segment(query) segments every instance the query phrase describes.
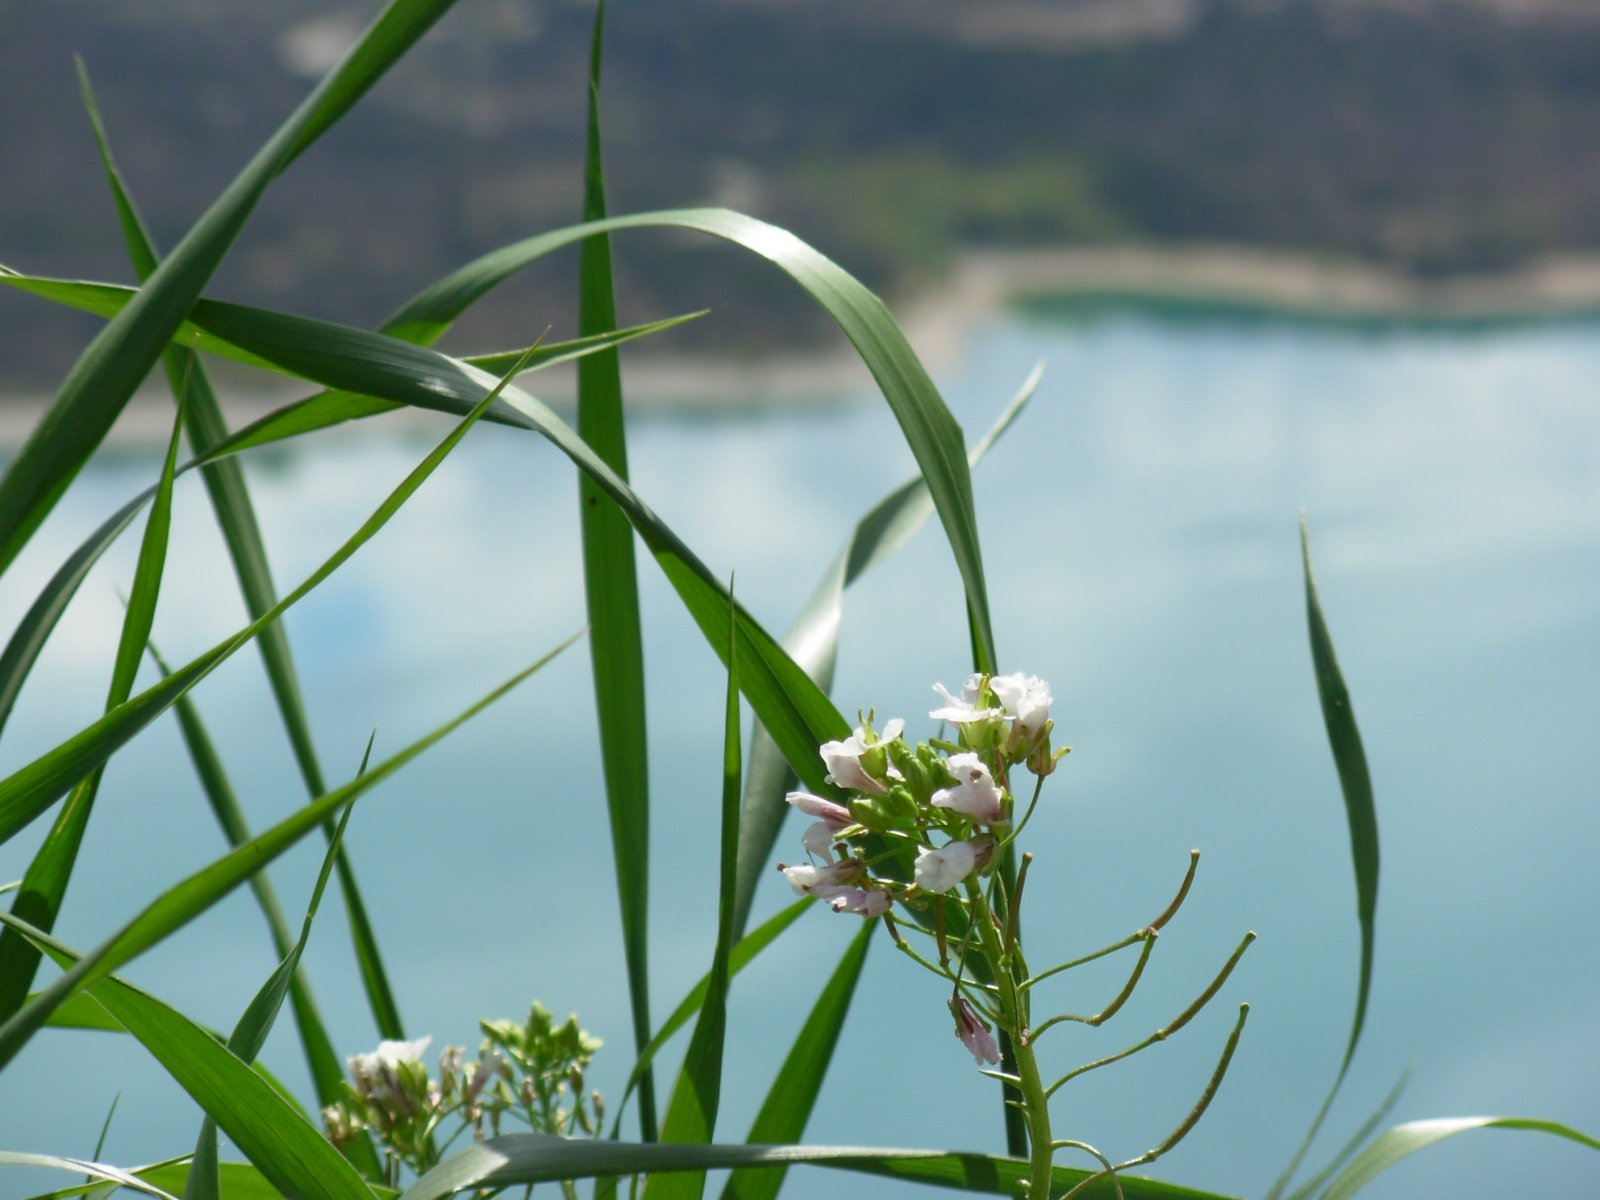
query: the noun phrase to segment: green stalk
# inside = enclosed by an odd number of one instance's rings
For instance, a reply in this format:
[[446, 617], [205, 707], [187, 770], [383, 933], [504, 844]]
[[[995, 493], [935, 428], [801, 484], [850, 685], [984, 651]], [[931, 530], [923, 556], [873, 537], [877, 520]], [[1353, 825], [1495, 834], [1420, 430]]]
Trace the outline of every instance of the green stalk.
[[1001, 1008], [1003, 1031], [1008, 1034], [1017, 1074], [1010, 1082], [1022, 1095], [1022, 1111], [1028, 1135], [1030, 1163], [1028, 1195], [1031, 1200], [1050, 1200], [1054, 1146], [1051, 1132], [1048, 1095], [1042, 1080], [1029, 1031], [1028, 1001], [1015, 972], [1018, 960], [1003, 945], [989, 906], [977, 882], [970, 876], [964, 884], [986, 959], [992, 964]]

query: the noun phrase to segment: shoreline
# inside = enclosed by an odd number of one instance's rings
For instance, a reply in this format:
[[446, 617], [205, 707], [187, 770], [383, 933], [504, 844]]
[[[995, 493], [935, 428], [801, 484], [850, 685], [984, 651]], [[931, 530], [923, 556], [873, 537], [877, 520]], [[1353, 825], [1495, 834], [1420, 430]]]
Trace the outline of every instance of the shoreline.
[[[931, 373], [951, 370], [962, 360], [972, 327], [1011, 307], [1080, 308], [1087, 314], [1102, 306], [1211, 309], [1286, 320], [1352, 324], [1419, 323], [1442, 326], [1600, 317], [1600, 254], [1556, 254], [1509, 272], [1424, 279], [1361, 262], [1219, 244], [1172, 245], [963, 250], [946, 276], [923, 292], [890, 304], [904, 331]], [[708, 413], [842, 402], [870, 382], [865, 369], [848, 346], [739, 358], [624, 351], [624, 384], [629, 400], [644, 411]], [[113, 445], [163, 444], [170, 433], [171, 400], [163, 387], [141, 389], [107, 438]], [[265, 389], [240, 389], [224, 380], [219, 388], [230, 427], [237, 427], [311, 391], [291, 384]], [[22, 394], [0, 403], [0, 449], [20, 446], [50, 400], [47, 394]], [[575, 374], [569, 365], [539, 376], [528, 389], [563, 412], [573, 405]]]

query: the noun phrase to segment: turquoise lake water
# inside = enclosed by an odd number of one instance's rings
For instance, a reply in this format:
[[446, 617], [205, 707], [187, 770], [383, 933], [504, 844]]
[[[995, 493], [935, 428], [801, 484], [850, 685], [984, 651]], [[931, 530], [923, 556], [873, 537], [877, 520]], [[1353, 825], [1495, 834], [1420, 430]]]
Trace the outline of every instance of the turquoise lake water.
[[[1058, 742], [1073, 745], [1030, 830], [1037, 861], [1027, 890], [1033, 962], [1072, 956], [1124, 936], [1160, 912], [1196, 846], [1201, 874], [1128, 1008], [1103, 1030], [1067, 1032], [1044, 1055], [1060, 1069], [1122, 1048], [1178, 1014], [1248, 928], [1261, 936], [1213, 1006], [1173, 1040], [1060, 1093], [1055, 1128], [1123, 1159], [1158, 1143], [1194, 1102], [1242, 1000], [1253, 1012], [1233, 1068], [1203, 1123], [1150, 1175], [1259, 1197], [1291, 1153], [1333, 1077], [1349, 1026], [1358, 946], [1345, 821], [1319, 715], [1306, 643], [1296, 519], [1308, 513], [1322, 592], [1376, 780], [1383, 858], [1374, 985], [1364, 1042], [1314, 1165], [1354, 1129], [1408, 1063], [1416, 1070], [1392, 1120], [1479, 1113], [1546, 1117], [1600, 1132], [1600, 350], [1600, 322], [1485, 328], [1340, 329], [1286, 321], [1164, 317], [1129, 309], [1075, 318], [1012, 315], [987, 322], [939, 383], [971, 438], [986, 427], [1037, 359], [1048, 367], [1035, 401], [974, 477], [1002, 664], [1051, 681]], [[520, 1016], [533, 996], [607, 1039], [593, 1079], [614, 1100], [632, 1059], [585, 650], [580, 646], [360, 804], [348, 837], [411, 1033], [470, 1044], [478, 1016]], [[381, 755], [432, 727], [583, 624], [572, 467], [542, 440], [484, 427], [354, 562], [292, 613], [289, 625], [328, 774], [351, 774], [374, 726]], [[863, 373], [861, 393], [773, 413], [637, 418], [631, 430], [635, 487], [775, 632], [788, 626], [856, 516], [911, 472], [910, 454]], [[713, 934], [722, 682], [718, 665], [649, 559], [642, 561], [651, 710], [654, 1005], [664, 1015], [708, 964]], [[809, 1141], [998, 1150], [998, 1100], [952, 1035], [938, 985], [882, 943], [875, 947]], [[199, 1118], [127, 1039], [45, 1031], [0, 1078], [0, 1148], [87, 1156], [112, 1097], [122, 1095], [103, 1157], [127, 1165], [189, 1149]], [[222, 848], [169, 720], [113, 762], [59, 932], [83, 947]], [[835, 698], [932, 732], [933, 682], [958, 686], [968, 669], [956, 572], [936, 524], [849, 593]], [[372, 429], [248, 466], [282, 589], [303, 578], [427, 450], [426, 438]], [[855, 921], [814, 912], [735, 985], [721, 1136], [738, 1141]], [[12, 770], [97, 715], [131, 568], [131, 547], [91, 576], [0, 742], [0, 769]], [[1600, 1156], [1530, 1135], [1488, 1131], [1410, 1159], [1363, 1195], [1576, 1195], [1600, 1192]], [[130, 966], [125, 975], [212, 1025], [228, 1028], [273, 964], [258, 913], [244, 893]], [[196, 695], [258, 828], [304, 801], [253, 654], [242, 654]], [[194, 655], [243, 623], [200, 488], [184, 486], [156, 639], [170, 659]], [[154, 476], [153, 455], [111, 455], [75, 486], [0, 593], [0, 624], [9, 630], [43, 579], [100, 518]], [[373, 1045], [336, 904], [329, 903], [307, 958], [315, 990], [342, 1053]], [[790, 1197], [913, 1195], [864, 1178], [797, 1170]], [[1115, 994], [1118, 969], [1069, 976], [1051, 998], [1080, 1012]], [[308, 843], [273, 873], [287, 909], [303, 904], [320, 859]], [[264, 1058], [293, 1088], [307, 1087], [286, 1015]], [[18, 878], [42, 828], [0, 849], [0, 878]], [[775, 872], [756, 900], [758, 920], [789, 899]], [[71, 1180], [0, 1175], [0, 1196]], [[779, 852], [799, 855], [797, 822]]]

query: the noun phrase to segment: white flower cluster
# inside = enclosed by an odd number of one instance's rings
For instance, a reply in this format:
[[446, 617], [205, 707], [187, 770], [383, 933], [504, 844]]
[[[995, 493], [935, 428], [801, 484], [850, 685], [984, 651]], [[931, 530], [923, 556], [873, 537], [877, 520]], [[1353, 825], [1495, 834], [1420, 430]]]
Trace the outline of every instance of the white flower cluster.
[[[1050, 750], [1050, 687], [1035, 675], [974, 676], [968, 679], [957, 697], [936, 683], [934, 689], [946, 703], [928, 715], [956, 727], [958, 743], [936, 740], [911, 746], [904, 739], [905, 722], [897, 717], [874, 731], [870, 712], [846, 740], [825, 742], [819, 751], [826, 768], [825, 780], [849, 794], [841, 802], [804, 792], [789, 793], [787, 802], [815, 820], [801, 837], [810, 862], [779, 866], [795, 892], [826, 900], [834, 910], [869, 918], [889, 914], [894, 901], [916, 903], [921, 896], [946, 894], [990, 864], [998, 841], [1013, 821], [1013, 802], [1008, 784], [1011, 767], [1024, 764], [1038, 776], [1050, 774], [1059, 756]], [[909, 880], [894, 868], [910, 859]]]

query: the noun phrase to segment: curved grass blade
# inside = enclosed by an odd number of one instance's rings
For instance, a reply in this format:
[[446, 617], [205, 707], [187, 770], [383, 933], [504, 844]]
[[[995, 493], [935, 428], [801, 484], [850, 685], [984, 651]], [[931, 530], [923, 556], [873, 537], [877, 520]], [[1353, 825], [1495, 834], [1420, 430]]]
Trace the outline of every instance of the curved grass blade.
[[[202, 913], [321, 824], [324, 818], [371, 788], [518, 685], [578, 639], [579, 632], [452, 719], [348, 783], [311, 802], [249, 842], [167, 890], [95, 950], [86, 955], [0, 1027], [0, 1067], [4, 1066], [60, 1003], [104, 977]], [[14, 918], [0, 914], [5, 923], [20, 927]], [[39, 931], [25, 929], [38, 942]]]
[[[229, 457], [208, 464], [201, 472], [250, 617], [254, 620], [272, 608], [278, 600], [264, 546], [239, 463]], [[286, 733], [309, 795], [314, 797], [327, 790], [300, 694], [298, 680], [283, 625], [274, 622], [262, 628], [256, 641]], [[349, 858], [340, 853], [338, 863], [341, 891], [368, 1002], [383, 1036], [398, 1039], [404, 1036], [399, 1014]], [[226, 439], [228, 431], [214, 392], [194, 355], [169, 345], [161, 356], [195, 453], [203, 455]], [[128, 250], [139, 280], [147, 280], [158, 268], [159, 253], [116, 166], [85, 67], [80, 59], [77, 64], [81, 91]], [[297, 1022], [317, 1017], [300, 980], [295, 981]], [[337, 1061], [313, 1063], [313, 1078], [323, 1083], [330, 1066], [336, 1075]], [[314, 1029], [302, 1028], [302, 1037], [321, 1044], [328, 1041], [319, 1021]], [[307, 1045], [308, 1053], [323, 1057], [322, 1046]], [[331, 841], [332, 825], [324, 827]]]
[[1401, 1075], [1380, 1104], [1367, 1118], [1335, 1156], [1313, 1177], [1296, 1187], [1288, 1200], [1308, 1200], [1353, 1158], [1393, 1110], [1409, 1081], [1412, 1071], [1409, 1066]]
[[51, 406], [0, 478], [0, 574], [8, 567], [109, 430], [139, 382], [144, 378], [251, 214], [270, 182], [335, 121], [449, 8], [453, 0], [392, 0], [354, 47], [296, 109], [196, 223], [132, 301], [91, 342], [68, 373]]
[[486, 390], [482, 399], [437, 447], [413, 470], [353, 535], [294, 591], [257, 620], [151, 687], [111, 711], [94, 724], [0, 782], [0, 841], [6, 840], [45, 809], [64, 792], [105, 762], [113, 753], [256, 634], [321, 583], [382, 528], [456, 446], [505, 385], [503, 381]]
[[54, 1169], [92, 1176], [96, 1179], [128, 1188], [165, 1200], [176, 1200], [171, 1194], [131, 1173], [106, 1164], [51, 1155], [17, 1152], [0, 1150], [0, 1166], [13, 1166]]
[[[247, 1006], [228, 1041], [228, 1049], [244, 1064], [253, 1062], [267, 1038], [298, 971], [299, 964], [354, 807], [353, 802], [345, 806], [330, 841], [306, 911], [300, 936]], [[203, 1121], [192, 1159], [192, 1169], [185, 1185], [184, 1200], [222, 1200], [216, 1120], [208, 1115]], [[369, 1176], [378, 1170], [378, 1161], [369, 1141], [363, 1138], [354, 1144], [365, 1148], [368, 1164], [358, 1164]], [[358, 776], [366, 771], [367, 759], [365, 755]]]
[[[802, 1137], [817, 1098], [857, 985], [874, 928], [873, 922], [864, 922], [833, 972], [800, 1031], [750, 1129], [746, 1142], [754, 1144], [795, 1143]], [[733, 1171], [722, 1194], [722, 1200], [775, 1200], [786, 1175], [786, 1167], [763, 1170]]]
[[1538, 1132], [1562, 1138], [1594, 1150], [1600, 1150], [1600, 1141], [1567, 1126], [1552, 1121], [1537, 1119], [1478, 1116], [1459, 1118], [1442, 1118], [1412, 1122], [1393, 1127], [1378, 1138], [1344, 1170], [1322, 1195], [1322, 1200], [1348, 1200], [1379, 1174], [1407, 1156], [1456, 1134], [1479, 1129], [1500, 1129]]
[[[194, 1022], [158, 999], [118, 979], [101, 976], [85, 984], [94, 998], [148, 1050], [262, 1173], [285, 1195], [332, 1200], [372, 1200], [372, 1193], [358, 1173], [316, 1129], [292, 1100]], [[71, 963], [75, 952], [42, 932], [25, 930], [62, 963]], [[76, 976], [92, 956], [83, 956], [61, 978]]]
[[[229, 1200], [283, 1200], [283, 1194], [254, 1167], [246, 1163], [224, 1162], [219, 1164], [223, 1195]], [[148, 1184], [177, 1195], [185, 1188], [190, 1169], [187, 1159], [177, 1159], [132, 1169], [127, 1172]], [[94, 1183], [34, 1196], [29, 1200], [67, 1200], [81, 1196], [105, 1197], [111, 1194], [115, 1185]], [[376, 1195], [386, 1198], [398, 1195], [394, 1190], [374, 1185], [373, 1190]]]
[[[650, 1040], [648, 925], [650, 809], [643, 649], [633, 532], [627, 518], [591, 478], [580, 473], [578, 480], [583, 565], [597, 718], [636, 1053], [641, 1052]], [[578, 362], [577, 433], [621, 480], [628, 478], [622, 387], [617, 351], [611, 347]], [[594, 17], [587, 87], [586, 148], [582, 215], [585, 222], [605, 218], [606, 209], [599, 106], [606, 2], [599, 0]], [[617, 327], [609, 238], [603, 233], [585, 239], [580, 246], [579, 333], [589, 338]], [[648, 1072], [640, 1079], [638, 1109], [642, 1141], [657, 1138], [654, 1080]]]
[[[700, 1010], [710, 986], [711, 976], [708, 971], [686, 995], [639, 1055], [624, 1088], [610, 1136], [614, 1141], [618, 1137], [623, 1112], [640, 1079], [649, 1068], [656, 1054]], [[796, 901], [735, 943], [729, 958], [729, 976], [735, 976], [797, 919], [815, 901], [808, 897]]]
[[[831, 689], [845, 590], [874, 565], [906, 543], [934, 512], [926, 481], [919, 475], [896, 488], [858, 521], [783, 641], [795, 661], [825, 692]], [[753, 735], [741, 821], [740, 857], [735, 902], [736, 930], [743, 931], [758, 881], [771, 861], [777, 835], [789, 810], [783, 799], [795, 778], [775, 745], [758, 724]], [[1037, 365], [988, 431], [968, 453], [969, 466], [974, 468], [1020, 413], [1035, 392], [1043, 371]]]
[[962, 577], [975, 636], [976, 668], [994, 670], [994, 644], [962, 433], [920, 362], [881, 300], [836, 264], [786, 230], [725, 209], [685, 209], [617, 217], [550, 232], [508, 246], [473, 261], [422, 292], [384, 323], [384, 332], [421, 343], [435, 341], [468, 306], [512, 274], [554, 250], [597, 234], [623, 229], [658, 227], [690, 229], [728, 240], [771, 261], [804, 288], [838, 323], [868, 368], [893, 411], [928, 485]]
[[[726, 1024], [726, 1001], [730, 977], [729, 958], [735, 935], [733, 927], [733, 893], [737, 852], [742, 765], [737, 645], [732, 636], [734, 626], [731, 620], [725, 714], [723, 778], [720, 827], [719, 906], [716, 941], [705, 997], [661, 1127], [661, 1141], [696, 1144], [708, 1143], [714, 1135], [720, 1096]], [[688, 1172], [653, 1178], [646, 1187], [646, 1200], [696, 1200], [704, 1194], [704, 1172]]]
[[1351, 1028], [1341, 1064], [1333, 1084], [1296, 1153], [1268, 1194], [1268, 1200], [1276, 1200], [1288, 1185], [1321, 1128], [1344, 1081], [1362, 1033], [1370, 989], [1374, 950], [1375, 916], [1379, 878], [1379, 841], [1372, 783], [1354, 714], [1322, 608], [1312, 565], [1307, 524], [1302, 513], [1300, 531], [1310, 644], [1321, 708], [1344, 799], [1350, 834], [1361, 944], [1357, 992]]
[[[182, 422], [182, 394], [141, 545], [112, 670], [105, 708], [109, 713], [130, 696], [145, 643], [152, 627], [164, 569], [170, 530], [173, 482]], [[26, 871], [11, 912], [46, 932], [53, 928], [63, 902], [103, 774], [97, 769], [79, 782]], [[0, 932], [0, 1024], [11, 1017], [24, 1002], [39, 965], [39, 951], [8, 927]]]
[[[1028, 1164], [1025, 1160], [947, 1151], [863, 1147], [646, 1144], [564, 1139], [547, 1135], [525, 1134], [495, 1138], [467, 1149], [445, 1161], [401, 1194], [400, 1200], [439, 1200], [475, 1186], [491, 1189], [556, 1180], [656, 1172], [784, 1166], [807, 1164], [986, 1194], [1020, 1196], [1025, 1192]], [[1123, 1200], [1229, 1200], [1217, 1194], [1132, 1176], [1118, 1176]], [[1088, 1177], [1089, 1172], [1057, 1166], [1053, 1173], [1054, 1187], [1064, 1191]], [[1092, 1200], [1110, 1200], [1119, 1193], [1109, 1179], [1078, 1194]]]

